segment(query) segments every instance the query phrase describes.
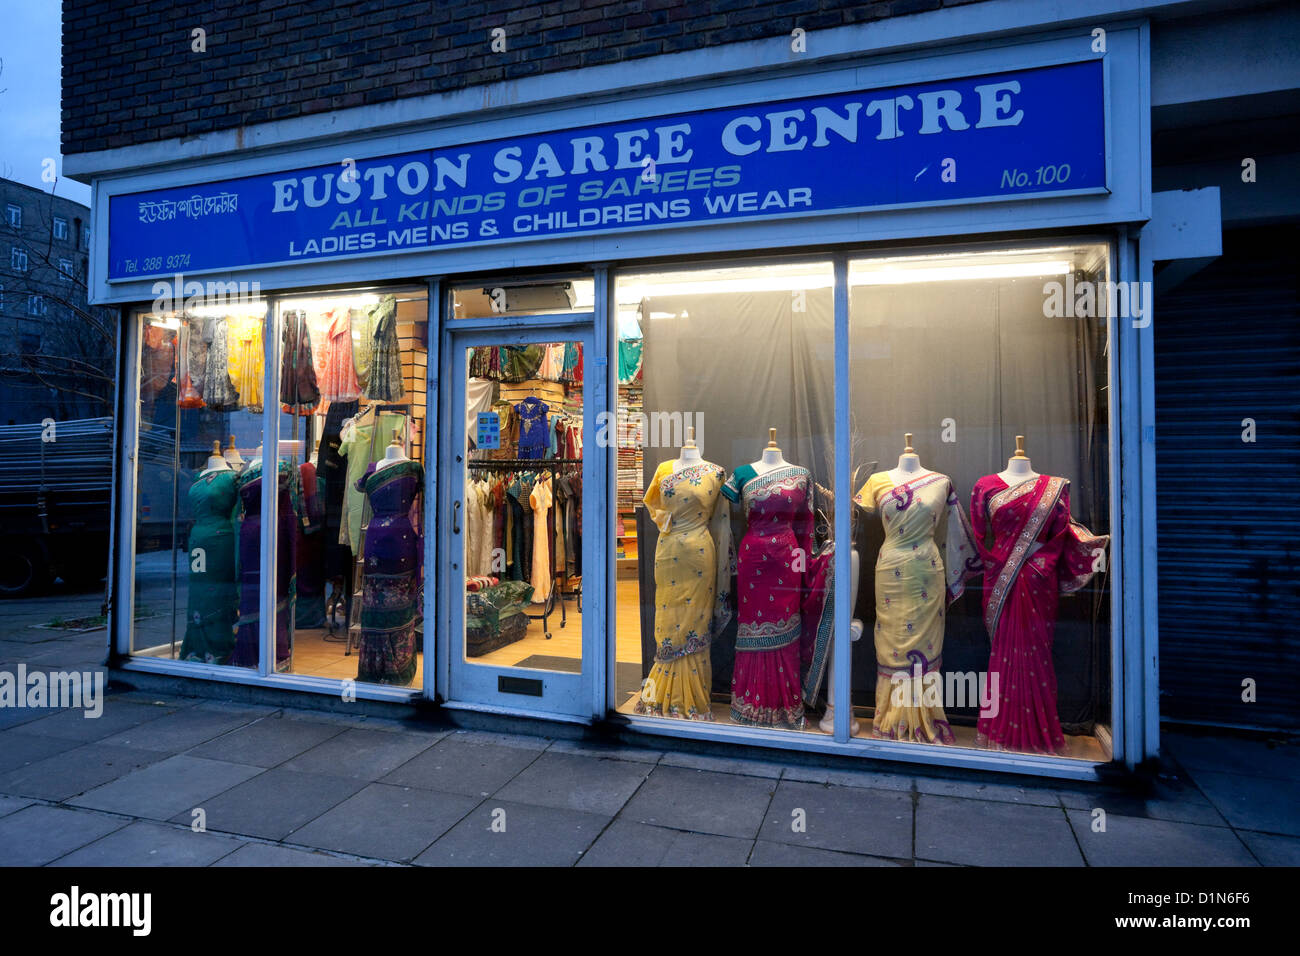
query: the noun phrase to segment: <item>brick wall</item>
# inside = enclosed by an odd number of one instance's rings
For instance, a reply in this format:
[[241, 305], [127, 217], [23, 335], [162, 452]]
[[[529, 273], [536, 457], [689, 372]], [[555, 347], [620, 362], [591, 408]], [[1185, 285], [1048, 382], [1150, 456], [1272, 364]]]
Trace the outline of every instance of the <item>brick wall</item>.
[[[62, 138], [65, 155], [163, 140], [551, 72], [788, 34], [797, 26], [812, 31], [972, 2], [968, 0], [886, 0], [864, 4], [837, 0], [552, 0], [548, 3], [519, 0], [372, 0], [348, 4], [331, 0], [216, 0], [164, 3], [153, 0], [64, 0]], [[505, 28], [507, 52], [492, 53], [490, 30]], [[193, 29], [206, 32], [206, 53], [191, 52]]]

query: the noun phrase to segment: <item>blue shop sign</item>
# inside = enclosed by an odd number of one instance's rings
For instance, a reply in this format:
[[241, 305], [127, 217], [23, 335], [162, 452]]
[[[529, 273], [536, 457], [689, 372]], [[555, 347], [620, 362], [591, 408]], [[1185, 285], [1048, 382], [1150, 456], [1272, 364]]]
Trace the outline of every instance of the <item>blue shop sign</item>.
[[1103, 62], [1096, 60], [976, 77], [679, 114], [370, 158], [196, 185], [113, 196], [109, 208], [109, 278], [117, 280], [508, 241], [908, 206], [1101, 192], [1107, 188]]

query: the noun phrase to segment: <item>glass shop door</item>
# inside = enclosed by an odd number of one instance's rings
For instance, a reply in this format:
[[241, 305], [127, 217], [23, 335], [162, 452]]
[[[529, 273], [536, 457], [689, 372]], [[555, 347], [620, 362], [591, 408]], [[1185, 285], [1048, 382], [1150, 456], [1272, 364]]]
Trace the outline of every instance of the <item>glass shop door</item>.
[[590, 393], [583, 383], [593, 346], [592, 323], [449, 332], [452, 372], [450, 454], [445, 456], [442, 475], [450, 494], [450, 518], [442, 523], [450, 592], [449, 699], [517, 710], [583, 716], [593, 714], [598, 609], [583, 604], [583, 572], [595, 580], [603, 571], [595, 556], [601, 552], [595, 507], [583, 508], [584, 497], [602, 494], [593, 454], [584, 455], [584, 438], [590, 436], [594, 452], [596, 429]]

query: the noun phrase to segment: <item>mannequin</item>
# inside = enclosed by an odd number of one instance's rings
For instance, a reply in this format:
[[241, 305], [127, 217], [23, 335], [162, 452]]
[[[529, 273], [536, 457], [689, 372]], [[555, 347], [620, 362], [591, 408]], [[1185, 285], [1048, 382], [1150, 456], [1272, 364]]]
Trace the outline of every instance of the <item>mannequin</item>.
[[769, 441], [763, 451], [759, 460], [752, 465], [755, 472], [759, 475], [767, 473], [777, 468], [784, 467], [788, 465], [775, 441], [776, 428], [769, 428]]
[[1040, 476], [1033, 470], [1030, 460], [1025, 454], [1024, 443], [1025, 435], [1016, 435], [1016, 452], [1008, 461], [1006, 470], [997, 475], [1009, 488], [1027, 481], [1036, 479]]
[[227, 471], [232, 469], [223, 456], [219, 440], [214, 440], [212, 453], [207, 460], [206, 466], [200, 475], [204, 475], [218, 471]]
[[409, 460], [403, 449], [402, 439], [400, 435], [394, 435], [389, 445], [387, 447], [383, 459], [376, 463], [375, 467], [377, 471], [396, 463]]
[[673, 463], [673, 472], [677, 472], [694, 465], [698, 465], [703, 460], [702, 455], [695, 441], [695, 430], [693, 426], [688, 426], [686, 442], [682, 447], [679, 456]]
[[897, 486], [929, 472], [921, 464], [918, 456], [911, 445], [913, 433], [905, 433], [905, 448], [898, 461], [898, 466], [888, 472], [890, 480]]
[[228, 445], [223, 454], [225, 460], [231, 468], [237, 469], [244, 464], [244, 460], [235, 445], [235, 435], [230, 435], [228, 441]]

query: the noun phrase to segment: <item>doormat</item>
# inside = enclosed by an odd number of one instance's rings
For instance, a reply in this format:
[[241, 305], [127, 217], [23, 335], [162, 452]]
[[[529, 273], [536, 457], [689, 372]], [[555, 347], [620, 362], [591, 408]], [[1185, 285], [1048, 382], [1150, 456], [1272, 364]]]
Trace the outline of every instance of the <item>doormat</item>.
[[[514, 664], [518, 667], [557, 671], [569, 673], [581, 673], [581, 663], [580, 659], [543, 655], [532, 655]], [[641, 682], [640, 665], [633, 662], [617, 662], [616, 667], [616, 686], [620, 688], [629, 687], [639, 687]]]

